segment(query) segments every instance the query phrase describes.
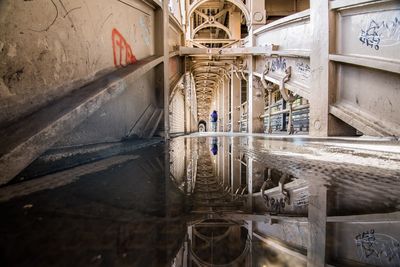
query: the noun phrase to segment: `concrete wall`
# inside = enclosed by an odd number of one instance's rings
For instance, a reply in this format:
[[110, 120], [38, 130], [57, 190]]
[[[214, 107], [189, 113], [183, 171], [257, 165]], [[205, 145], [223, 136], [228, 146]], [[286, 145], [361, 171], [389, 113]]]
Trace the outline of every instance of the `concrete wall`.
[[110, 101], [103, 106], [70, 133], [63, 137], [55, 146], [57, 147], [72, 146], [97, 143], [117, 141], [128, 135], [130, 130], [149, 105], [157, 107], [157, 92], [162, 89], [156, 89], [156, 79], [158, 79], [155, 70], [151, 70], [138, 80], [133, 82], [126, 78], [125, 85], [127, 88], [122, 95]]
[[[0, 83], [0, 125], [4, 125], [45, 105], [51, 101], [62, 96], [97, 76], [111, 71], [130, 62], [142, 59], [154, 54], [154, 11], [140, 0], [79, 0], [47, 1], [43, 0], [27, 1], [4, 0], [0, 2]], [[118, 40], [124, 40], [121, 52], [118, 45]], [[133, 55], [126, 55], [129, 46]]]

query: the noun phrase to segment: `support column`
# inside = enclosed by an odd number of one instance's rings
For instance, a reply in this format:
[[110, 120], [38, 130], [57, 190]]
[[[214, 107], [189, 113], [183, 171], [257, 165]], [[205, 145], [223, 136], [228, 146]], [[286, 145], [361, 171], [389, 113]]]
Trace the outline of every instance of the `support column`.
[[309, 197], [308, 214], [309, 236], [309, 246], [307, 250], [307, 267], [314, 267], [325, 266], [326, 256], [326, 226], [327, 204], [327, 190], [325, 186], [318, 183], [318, 177], [314, 177], [317, 178], [312, 180], [317, 182], [310, 183], [309, 188], [310, 195]]
[[218, 100], [219, 98], [218, 105], [218, 132], [223, 132], [225, 115], [224, 112], [224, 94], [223, 96], [224, 91], [223, 82], [220, 82], [218, 86]]
[[185, 118], [184, 127], [184, 133], [186, 134], [190, 133], [190, 113], [191, 115], [189, 97], [190, 97], [190, 93], [187, 78], [189, 77], [185, 74], [187, 73], [186, 70], [187, 58], [185, 55], [184, 60], [184, 73], [183, 82], [184, 90], [183, 88], [184, 96], [184, 120]]
[[264, 99], [264, 92], [263, 88], [255, 88], [253, 84], [252, 93], [252, 97], [250, 102], [252, 102], [252, 129], [252, 133], [263, 133], [264, 131], [264, 124], [263, 119], [259, 118], [261, 117], [259, 116], [264, 114], [264, 108], [265, 104]]
[[224, 113], [223, 130], [221, 131], [226, 132], [228, 132], [229, 127], [228, 122], [229, 124], [229, 90], [230, 90], [229, 86], [229, 82], [227, 79], [223, 79], [223, 85], [222, 83], [223, 89], [223, 107]]
[[170, 126], [169, 125], [169, 98], [170, 94], [169, 73], [169, 47], [168, 43], [169, 21], [169, 14], [168, 1], [163, 1], [163, 54], [164, 60], [163, 60], [164, 94], [164, 123], [165, 135], [165, 139], [169, 139]]
[[272, 91], [273, 87], [271, 85], [267, 88], [268, 92], [268, 116], [269, 114], [268, 119], [268, 125], [267, 129], [269, 134], [273, 133], [272, 132], [272, 127], [271, 118], [272, 110], [271, 106], [272, 100]]
[[253, 209], [253, 160], [252, 158], [248, 158], [247, 161], [247, 166], [246, 171], [247, 171], [246, 175], [247, 189], [248, 191], [246, 205], [246, 210], [248, 213], [252, 213]]
[[224, 152], [223, 154], [224, 146], [223, 139], [218, 138], [218, 144], [217, 142], [218, 148], [218, 176], [220, 181], [223, 181], [224, 169]]
[[231, 132], [239, 132], [240, 130], [240, 126], [238, 122], [240, 119], [240, 109], [236, 108], [241, 105], [240, 104], [240, 89], [241, 91], [240, 84], [240, 80], [236, 75], [232, 68], [231, 79], [231, 117], [232, 121], [231, 122]]
[[231, 182], [232, 186], [231, 191], [233, 193], [237, 192], [236, 191], [240, 186], [241, 179], [240, 166], [239, 155], [240, 157], [239, 148], [239, 143], [238, 145], [239, 140], [232, 137], [231, 136], [232, 150], [232, 154], [231, 161], [232, 159], [231, 166]]
[[313, 26], [313, 30], [312, 34], [313, 38], [311, 49], [310, 63], [311, 67], [311, 85], [312, 93], [310, 99], [310, 127], [309, 131], [311, 136], [328, 136], [328, 130], [329, 98], [329, 78], [330, 64], [329, 60], [330, 38], [329, 34], [331, 30], [329, 27], [329, 1], [323, 0], [310, 0], [310, 22]]
[[[254, 111], [253, 106], [254, 94], [253, 87], [254, 89], [253, 80], [254, 76], [253, 75], [253, 56], [249, 56], [248, 59], [248, 68], [247, 97], [247, 132], [249, 133], [253, 133], [253, 127]], [[249, 34], [250, 34], [250, 43], [251, 47], [253, 45], [252, 38], [252, 29]]]
[[[264, 114], [264, 90], [255, 87], [255, 83], [254, 82], [255, 78], [253, 74], [255, 67], [255, 60], [253, 56], [249, 56], [248, 63], [248, 72], [249, 70], [248, 81], [248, 133], [263, 133], [264, 131], [263, 119], [260, 119], [260, 115]], [[265, 24], [266, 22], [265, 5], [265, 1], [249, 1], [252, 19], [251, 23], [251, 27], [249, 30], [249, 41], [248, 45], [251, 47], [255, 47], [254, 37], [253, 33], [256, 28], [261, 26]]]
[[232, 35], [232, 39], [234, 39], [236, 40], [241, 38], [241, 13], [239, 12], [232, 12], [230, 13], [229, 24], [229, 30], [231, 31]]
[[224, 189], [228, 184], [229, 186], [229, 178], [230, 180], [229, 173], [229, 139], [227, 138], [223, 138], [223, 160], [223, 181]]

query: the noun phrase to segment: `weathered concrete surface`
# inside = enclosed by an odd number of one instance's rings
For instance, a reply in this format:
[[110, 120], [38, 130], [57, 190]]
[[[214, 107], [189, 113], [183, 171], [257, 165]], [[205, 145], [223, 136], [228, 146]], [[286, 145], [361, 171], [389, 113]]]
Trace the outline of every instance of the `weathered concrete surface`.
[[163, 139], [159, 138], [144, 139], [136, 138], [132, 138], [132, 139], [116, 142], [99, 143], [95, 144], [62, 148], [54, 148], [50, 149], [40, 156], [12, 180], [10, 181], [10, 185], [18, 182], [30, 180], [36, 177], [39, 177], [64, 170], [110, 157], [118, 155], [123, 155], [139, 149], [152, 146], [161, 143]]
[[116, 67], [154, 55], [154, 10], [140, 0], [126, 1], [109, 0], [87, 1], [83, 0], [59, 1], [51, 0], [20, 1], [6, 0], [0, 2], [0, 125], [8, 124], [19, 117], [24, 116], [90, 81], [96, 76], [112, 71]]
[[127, 136], [131, 128], [140, 117], [145, 109], [150, 105], [156, 107], [156, 87], [155, 82], [157, 76], [154, 69], [136, 79], [132, 79], [128, 76], [125, 82], [125, 91], [117, 97], [108, 102], [103, 105], [95, 112], [78, 126], [70, 133], [66, 135], [55, 144], [56, 147], [74, 146], [79, 145], [118, 141]]
[[0, 142], [0, 184], [5, 183], [11, 179], [36, 158], [52, 145], [86, 119], [106, 103], [110, 100], [120, 95], [132, 84], [150, 70], [152, 69], [162, 61], [162, 57], [152, 57], [146, 60], [143, 60], [135, 64], [119, 70], [112, 74], [104, 77], [80, 89], [48, 107], [37, 112], [9, 127], [2, 130], [0, 135], [8, 138], [2, 138]]

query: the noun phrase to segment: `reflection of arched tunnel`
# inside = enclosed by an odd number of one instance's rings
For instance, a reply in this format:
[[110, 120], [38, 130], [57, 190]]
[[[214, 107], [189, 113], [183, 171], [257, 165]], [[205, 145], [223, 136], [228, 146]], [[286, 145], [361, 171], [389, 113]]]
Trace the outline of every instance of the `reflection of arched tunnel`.
[[206, 132], [207, 130], [207, 124], [204, 120], [200, 120], [202, 121], [199, 121], [198, 126], [198, 131], [201, 132]]
[[238, 223], [226, 220], [209, 219], [207, 220], [203, 220], [193, 226], [192, 238], [190, 246], [190, 253], [196, 263], [200, 266], [231, 266], [233, 265], [242, 266], [249, 251], [249, 238], [247, 229]]

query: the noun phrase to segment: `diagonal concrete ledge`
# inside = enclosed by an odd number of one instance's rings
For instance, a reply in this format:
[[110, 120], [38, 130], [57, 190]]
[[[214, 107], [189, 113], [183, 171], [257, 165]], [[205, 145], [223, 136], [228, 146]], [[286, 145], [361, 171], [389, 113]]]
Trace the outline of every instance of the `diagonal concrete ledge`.
[[383, 137], [390, 136], [396, 137], [400, 134], [396, 129], [396, 127], [390, 128], [383, 126], [377, 119], [369, 118], [362, 116], [356, 109], [352, 108], [348, 105], [337, 103], [329, 106], [329, 113], [333, 115], [366, 135], [373, 136], [378, 136]]
[[163, 62], [163, 57], [157, 56], [152, 56], [109, 74], [72, 92], [59, 100], [0, 131], [0, 185], [8, 182], [27, 166], [56, 142], [64, 135], [72, 130], [107, 102], [116, 97], [126, 90], [125, 79], [135, 80], [139, 78], [154, 67]]

